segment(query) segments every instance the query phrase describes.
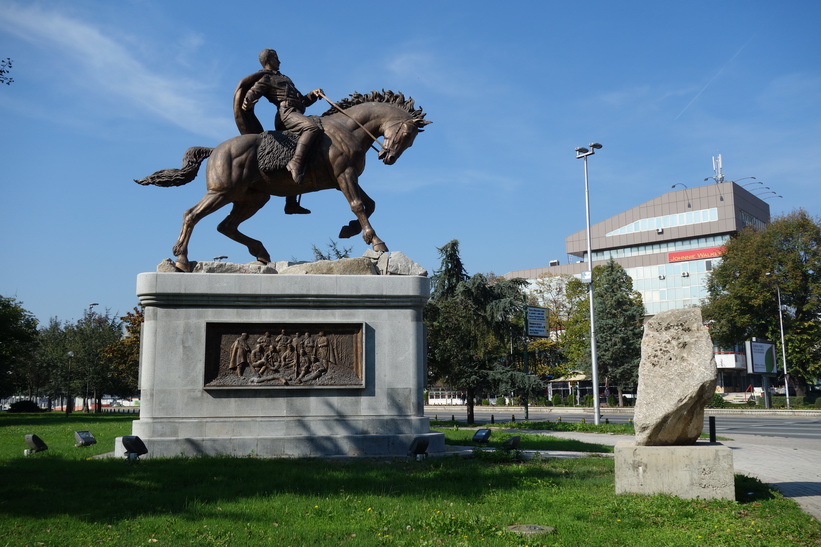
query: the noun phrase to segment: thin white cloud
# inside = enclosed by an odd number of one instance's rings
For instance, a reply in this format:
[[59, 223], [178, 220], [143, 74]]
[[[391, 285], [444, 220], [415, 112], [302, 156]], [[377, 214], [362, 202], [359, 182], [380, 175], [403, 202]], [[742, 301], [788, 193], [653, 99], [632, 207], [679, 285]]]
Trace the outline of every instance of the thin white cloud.
[[[151, 113], [189, 131], [211, 137], [223, 137], [231, 120], [210, 116], [207, 101], [201, 97], [208, 91], [201, 83], [189, 78], [161, 74], [151, 70], [115, 38], [116, 29], [105, 31], [86, 22], [50, 9], [46, 10], [38, 7], [7, 4], [0, 14], [0, 29], [29, 42], [59, 53], [61, 59], [69, 58], [72, 70], [81, 73], [93, 91], [105, 99], [117, 98], [120, 103]], [[200, 39], [193, 35], [188, 38], [188, 47], [196, 47]]]
[[696, 94], [679, 113], [673, 120], [678, 120], [689, 108], [707, 89], [724, 71], [741, 53], [753, 39], [755, 37], [751, 37], [746, 43], [742, 45], [736, 53], [720, 68]]
[[[438, 47], [434, 44], [422, 44], [414, 42], [400, 45], [388, 54], [385, 63], [385, 70], [403, 83], [413, 84], [415, 88], [422, 86], [442, 95], [459, 98], [463, 102], [472, 97], [485, 97], [509, 92], [505, 83], [497, 79], [489, 79], [487, 72], [470, 69], [476, 64], [463, 62], [458, 52]], [[440, 51], [445, 51], [444, 56]]]

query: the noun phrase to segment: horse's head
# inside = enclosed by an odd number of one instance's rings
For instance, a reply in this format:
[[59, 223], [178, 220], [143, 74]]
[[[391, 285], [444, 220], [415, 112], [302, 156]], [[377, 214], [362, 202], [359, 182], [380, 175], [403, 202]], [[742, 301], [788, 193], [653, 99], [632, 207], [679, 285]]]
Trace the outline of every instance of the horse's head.
[[[377, 157], [388, 165], [394, 164], [404, 151], [412, 145], [418, 133], [423, 131], [424, 126], [432, 122], [424, 120], [425, 114], [421, 108], [416, 109], [412, 98], [405, 99], [405, 94], [382, 90], [382, 92], [374, 91], [364, 95], [356, 92], [336, 103], [332, 103], [333, 107], [324, 113], [323, 116], [335, 116], [340, 112], [352, 120], [362, 129], [370, 122], [376, 122], [384, 141], [382, 148]], [[366, 128], [365, 130], [369, 136], [374, 137]]]
[[426, 120], [408, 118], [408, 119], [391, 123], [386, 126], [383, 131], [384, 135], [384, 142], [377, 158], [381, 160], [387, 165], [393, 165], [404, 151], [411, 147], [418, 133], [422, 131], [422, 127], [430, 122]]

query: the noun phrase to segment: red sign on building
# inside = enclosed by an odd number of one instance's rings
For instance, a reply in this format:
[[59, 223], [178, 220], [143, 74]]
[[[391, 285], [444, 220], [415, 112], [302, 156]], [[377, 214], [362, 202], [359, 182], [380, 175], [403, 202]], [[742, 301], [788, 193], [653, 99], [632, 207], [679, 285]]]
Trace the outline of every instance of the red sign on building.
[[724, 245], [719, 247], [714, 247], [668, 253], [668, 263], [671, 263], [694, 260], [713, 258], [721, 256], [725, 249]]

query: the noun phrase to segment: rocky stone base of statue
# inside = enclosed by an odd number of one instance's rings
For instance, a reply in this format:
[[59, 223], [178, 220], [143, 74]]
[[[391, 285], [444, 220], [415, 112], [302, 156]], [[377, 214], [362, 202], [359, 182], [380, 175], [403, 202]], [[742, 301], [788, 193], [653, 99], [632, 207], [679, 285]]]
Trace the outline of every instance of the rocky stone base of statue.
[[730, 449], [718, 443], [698, 443], [686, 446], [640, 446], [633, 442], [624, 441], [617, 444], [614, 449], [615, 469], [615, 486], [617, 494], [639, 494], [646, 495], [665, 494], [687, 499], [735, 499], [735, 491], [733, 457]]
[[699, 307], [661, 312], [646, 323], [641, 346], [641, 358], [634, 420], [637, 444], [652, 446], [693, 444], [698, 439], [703, 429], [704, 409], [715, 392], [717, 372], [712, 343], [708, 330], [703, 324]]
[[[131, 432], [145, 442], [151, 457], [222, 455], [246, 457], [406, 457], [414, 440], [427, 441], [427, 453], [444, 453], [444, 435], [430, 432], [429, 420], [424, 417], [425, 353], [422, 309], [429, 296], [429, 278], [415, 275], [270, 275], [247, 273], [204, 275], [157, 272], [138, 275], [137, 293], [146, 315], [142, 333], [140, 374], [141, 410]], [[125, 454], [119, 442], [114, 453]], [[227, 373], [234, 382], [220, 381]]]
[[[193, 273], [282, 274], [288, 275], [305, 274], [338, 275], [395, 275], [428, 276], [427, 271], [401, 252], [377, 252], [370, 249], [361, 257], [332, 260], [322, 260], [311, 262], [299, 262], [279, 261], [268, 264], [253, 262], [244, 264], [216, 261], [208, 261], [192, 262]], [[157, 265], [157, 272], [166, 273], [181, 272], [172, 259], [166, 259]]]

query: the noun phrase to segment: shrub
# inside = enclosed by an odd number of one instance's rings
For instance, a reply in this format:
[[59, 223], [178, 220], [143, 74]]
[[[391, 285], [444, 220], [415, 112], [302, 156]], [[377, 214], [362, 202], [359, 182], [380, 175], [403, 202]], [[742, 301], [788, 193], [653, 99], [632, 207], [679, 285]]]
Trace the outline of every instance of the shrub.
[[715, 393], [709, 406], [713, 408], [726, 408], [727, 404], [723, 396], [719, 393]]
[[23, 401], [18, 401], [11, 404], [8, 412], [26, 413], [31, 412], [43, 412], [44, 410], [37, 405], [34, 401], [28, 400], [21, 400]]
[[593, 405], [593, 396], [589, 394], [588, 394], [584, 396], [582, 404], [586, 407], [592, 407]]
[[483, 406], [490, 406], [490, 402], [489, 399], [482, 399], [481, 404]]
[[607, 404], [609, 407], [613, 407], [616, 406], [616, 400], [614, 396], [612, 395], [608, 395], [607, 400]]
[[821, 397], [817, 398], [816, 398], [814, 403], [814, 407], [817, 408], [821, 409]]
[[560, 406], [563, 404], [563, 400], [560, 394], [556, 393], [558, 394], [554, 394], [552, 398], [552, 402], [553, 406]]

